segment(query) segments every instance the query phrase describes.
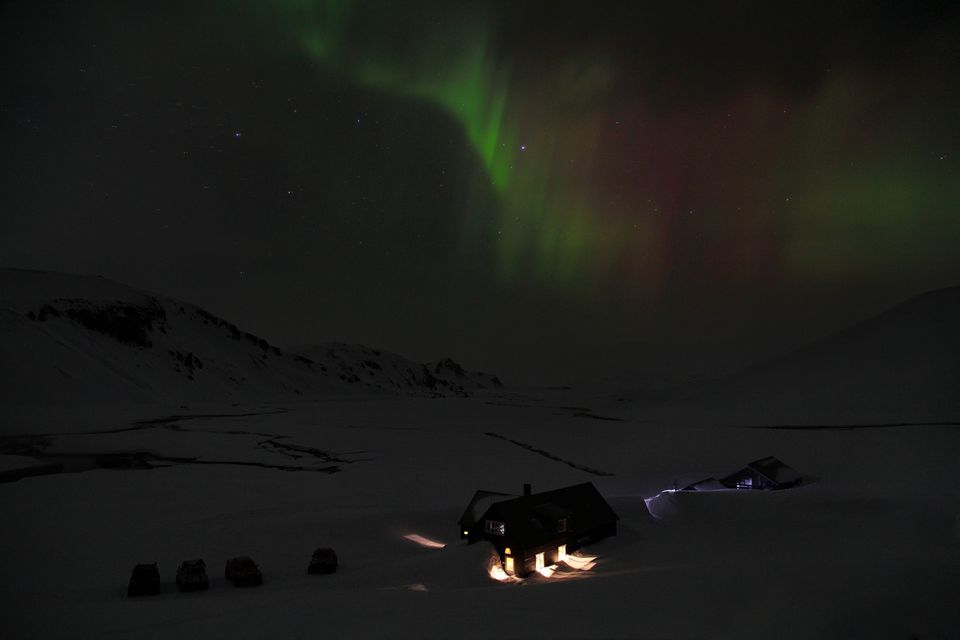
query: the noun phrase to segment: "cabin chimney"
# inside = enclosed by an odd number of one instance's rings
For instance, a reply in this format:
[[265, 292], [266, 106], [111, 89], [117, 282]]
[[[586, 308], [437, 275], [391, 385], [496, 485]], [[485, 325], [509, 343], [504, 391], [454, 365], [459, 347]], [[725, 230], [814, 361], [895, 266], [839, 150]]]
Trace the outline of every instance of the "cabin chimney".
[[527, 483], [524, 483], [523, 488], [523, 497], [527, 497], [531, 496], [532, 491], [531, 490], [531, 484]]

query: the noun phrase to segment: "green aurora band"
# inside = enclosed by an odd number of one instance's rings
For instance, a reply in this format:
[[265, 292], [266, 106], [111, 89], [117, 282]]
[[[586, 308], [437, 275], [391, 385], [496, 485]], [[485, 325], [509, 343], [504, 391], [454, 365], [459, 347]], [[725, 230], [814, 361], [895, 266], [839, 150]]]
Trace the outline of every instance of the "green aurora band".
[[[740, 87], [714, 100], [656, 106], [656, 91], [619, 67], [614, 57], [593, 52], [574, 52], [560, 60], [511, 59], [497, 41], [493, 22], [481, 13], [430, 12], [430, 20], [409, 19], [407, 3], [378, 3], [376, 25], [370, 27], [370, 6], [346, 0], [287, 0], [269, 5], [304, 54], [322, 68], [384, 93], [437, 106], [460, 124], [471, 153], [481, 160], [486, 173], [475, 180], [492, 186], [500, 202], [496, 213], [468, 208], [462, 214], [461, 248], [469, 251], [484, 243], [493, 247], [499, 281], [542, 283], [576, 293], [647, 299], [680, 279], [691, 277], [718, 294], [787, 277], [803, 284], [874, 274], [889, 277], [924, 269], [952, 254], [960, 239], [957, 211], [960, 193], [943, 152], [929, 152], [938, 145], [937, 119], [948, 117], [946, 111], [930, 119], [920, 80], [903, 77], [894, 90], [868, 73], [838, 69], [814, 91], [802, 96], [765, 84]], [[925, 256], [906, 251], [919, 240], [931, 249]]]

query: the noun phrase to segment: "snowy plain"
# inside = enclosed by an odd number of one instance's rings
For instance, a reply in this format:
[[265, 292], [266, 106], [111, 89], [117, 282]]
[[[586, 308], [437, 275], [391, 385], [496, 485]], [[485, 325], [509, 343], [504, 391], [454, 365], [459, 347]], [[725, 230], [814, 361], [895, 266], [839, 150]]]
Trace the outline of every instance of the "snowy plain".
[[[562, 637], [571, 638], [782, 637], [956, 637], [960, 623], [960, 530], [956, 474], [960, 432], [956, 427], [797, 431], [623, 422], [576, 416], [555, 397], [532, 395], [503, 404], [500, 396], [447, 399], [375, 397], [292, 404], [260, 407], [264, 415], [173, 420], [153, 428], [115, 433], [51, 437], [50, 454], [143, 450], [206, 462], [245, 462], [304, 467], [297, 471], [233, 464], [178, 464], [150, 469], [88, 469], [0, 484], [5, 520], [0, 548], [2, 619], [8, 637], [342, 637]], [[460, 543], [455, 522], [475, 488], [517, 491], [524, 481], [544, 490], [584, 481], [594, 482], [621, 517], [619, 535], [588, 549], [599, 558], [595, 568], [568, 579], [534, 579], [503, 585], [487, 577], [490, 549]], [[771, 452], [818, 478], [815, 483], [782, 492], [666, 493], [652, 501], [653, 518], [643, 501], [678, 483], [734, 468]], [[220, 566], [229, 556], [253, 555], [265, 572], [264, 586], [237, 590], [220, 578]], [[179, 594], [172, 583], [177, 562], [202, 556], [211, 568], [212, 588], [207, 593]], [[161, 596], [126, 599], [125, 584], [134, 563], [158, 561], [164, 582]], [[333, 576], [307, 576], [306, 565], [313, 547], [336, 547], [342, 568]], [[267, 439], [324, 451], [341, 460], [338, 472], [311, 471], [332, 464], [309, 455], [259, 445]], [[594, 475], [485, 433], [494, 431], [608, 475]], [[422, 547], [403, 537], [413, 533], [445, 544], [443, 549]]]
[[[395, 384], [413, 385], [407, 394], [377, 388], [374, 364], [355, 385], [333, 375], [314, 376], [300, 359], [262, 347], [256, 340], [224, 338], [222, 324], [165, 299], [166, 332], [152, 331], [153, 347], [126, 345], [61, 317], [42, 322], [26, 317], [44, 299], [76, 302], [64, 279], [32, 274], [29, 285], [4, 290], [32, 292], [29, 301], [12, 295], [2, 306], [0, 434], [0, 636], [13, 638], [960, 638], [960, 426], [950, 396], [934, 405], [918, 390], [899, 413], [864, 411], [864, 392], [850, 405], [780, 406], [763, 411], [729, 399], [757, 393], [751, 375], [722, 382], [724, 404], [712, 404], [695, 395], [660, 403], [636, 402], [619, 392], [529, 388], [472, 389], [468, 397], [437, 393], [429, 377], [405, 375], [406, 364], [389, 354]], [[592, 481], [621, 517], [618, 534], [584, 550], [598, 559], [592, 568], [502, 584], [488, 576], [492, 550], [484, 543], [466, 546], [459, 540], [457, 520], [476, 489], [519, 493], [524, 482], [536, 491]], [[671, 488], [730, 472], [768, 454], [777, 456], [811, 479], [798, 488], [774, 492], [670, 492]], [[222, 578], [223, 563], [234, 555], [252, 555], [264, 572], [263, 587], [236, 589]], [[178, 593], [173, 582], [178, 562], [204, 557], [212, 582], [208, 592]], [[161, 595], [127, 599], [125, 588], [134, 564], [157, 561], [161, 572]], [[313, 548], [335, 547], [341, 566], [335, 575], [309, 576], [306, 569]], [[96, 282], [78, 295], [141, 304], [143, 294], [125, 292], [112, 283]], [[955, 350], [932, 369], [940, 385], [953, 385]], [[831, 351], [849, 380], [857, 364], [842, 349], [860, 338], [845, 340]], [[373, 351], [363, 350], [357, 361], [325, 360], [315, 362], [356, 372]], [[186, 351], [203, 359], [203, 370], [183, 366]], [[791, 380], [805, 379], [781, 363]]]

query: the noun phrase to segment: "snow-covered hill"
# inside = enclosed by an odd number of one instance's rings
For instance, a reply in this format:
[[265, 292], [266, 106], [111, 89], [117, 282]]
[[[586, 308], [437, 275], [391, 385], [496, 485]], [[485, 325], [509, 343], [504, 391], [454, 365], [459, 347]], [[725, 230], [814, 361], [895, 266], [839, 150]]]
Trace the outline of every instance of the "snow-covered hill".
[[669, 405], [716, 409], [720, 415], [787, 424], [814, 422], [840, 423], [873, 422], [887, 423], [955, 420], [960, 418], [960, 286], [934, 291], [915, 297], [871, 319], [848, 328], [798, 351], [756, 365], [723, 379], [671, 397]]
[[319, 397], [371, 390], [433, 396], [468, 395], [468, 389], [494, 386], [495, 376], [467, 375], [452, 360], [434, 365], [417, 364], [398, 356], [359, 346], [338, 345], [309, 350], [309, 355], [288, 352], [194, 305], [145, 292], [102, 278], [13, 269], [0, 270], [0, 402], [19, 405], [82, 404], [237, 402], [303, 397]]
[[398, 354], [363, 346], [340, 343], [327, 343], [297, 349], [299, 355], [312, 361], [322, 363], [343, 381], [381, 390], [432, 395], [451, 395], [468, 396], [470, 391], [499, 388], [503, 386], [497, 376], [481, 372], [466, 372], [460, 364], [448, 358], [432, 363], [422, 364], [414, 362]]

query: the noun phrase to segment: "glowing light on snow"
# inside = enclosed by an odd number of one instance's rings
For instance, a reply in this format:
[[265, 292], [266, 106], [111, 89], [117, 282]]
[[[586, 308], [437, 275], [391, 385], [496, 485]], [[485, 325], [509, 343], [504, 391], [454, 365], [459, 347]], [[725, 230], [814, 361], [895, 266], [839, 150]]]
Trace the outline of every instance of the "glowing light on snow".
[[487, 571], [491, 578], [503, 582], [510, 580], [512, 578], [503, 569], [498, 559], [493, 558]]
[[[568, 554], [564, 553], [562, 560], [556, 564], [539, 567], [535, 572], [546, 578], [551, 578], [555, 580], [570, 579], [577, 577], [587, 577], [579, 573], [591, 570], [596, 566], [597, 556], [593, 555]], [[495, 580], [502, 582], [523, 582], [522, 578], [510, 574], [505, 571], [498, 556], [494, 555], [490, 560], [488, 568], [488, 575]]]
[[447, 544], [437, 541], [415, 534], [407, 534], [402, 537], [424, 547], [437, 549], [444, 548]]
[[[490, 556], [487, 573], [491, 578], [500, 582], [507, 582], [514, 583], [523, 581], [522, 579], [505, 571], [501, 563], [500, 558], [496, 553]], [[512, 557], [507, 557], [508, 569], [513, 559]]]
[[537, 573], [547, 578], [552, 577], [557, 567], [556, 565], [552, 565], [544, 567], [537, 570]]
[[585, 571], [593, 568], [596, 564], [597, 556], [583, 555], [576, 555], [568, 554], [563, 558], [563, 563], [572, 568]]

